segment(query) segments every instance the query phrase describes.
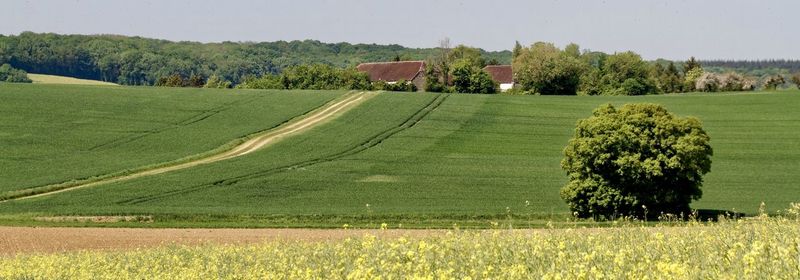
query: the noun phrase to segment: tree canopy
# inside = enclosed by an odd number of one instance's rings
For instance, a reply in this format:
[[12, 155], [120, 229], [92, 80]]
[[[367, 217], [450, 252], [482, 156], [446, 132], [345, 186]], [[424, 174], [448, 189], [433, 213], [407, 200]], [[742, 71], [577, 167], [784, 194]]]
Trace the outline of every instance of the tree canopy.
[[521, 49], [518, 56], [514, 59], [513, 66], [516, 77], [522, 90], [545, 95], [551, 95], [555, 94], [564, 95], [576, 95], [580, 81], [580, 77], [586, 68], [585, 63], [568, 53], [561, 50], [551, 43], [538, 42], [527, 48]]
[[16, 69], [12, 67], [8, 64], [2, 64], [0, 67], [0, 82], [4, 82], [27, 83], [33, 82], [27, 77], [27, 73], [23, 70]]
[[578, 121], [574, 134], [564, 150], [565, 157], [560, 164], [570, 178], [568, 184], [561, 189], [561, 196], [578, 217], [611, 218], [625, 216], [644, 217], [646, 213], [650, 219], [662, 213], [680, 214], [689, 211], [690, 202], [701, 197], [702, 176], [710, 171], [713, 151], [709, 143], [710, 139], [696, 118], [681, 118], [670, 113], [662, 106], [655, 104], [627, 104], [619, 108], [609, 104], [598, 107], [589, 118]]

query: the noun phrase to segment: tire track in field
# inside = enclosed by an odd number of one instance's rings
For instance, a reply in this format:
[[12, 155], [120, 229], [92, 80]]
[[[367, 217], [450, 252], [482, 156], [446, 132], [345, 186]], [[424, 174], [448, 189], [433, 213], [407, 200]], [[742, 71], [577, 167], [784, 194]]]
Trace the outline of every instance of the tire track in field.
[[286, 137], [308, 129], [329, 120], [371, 98], [375, 94], [361, 93], [349, 94], [339, 100], [332, 101], [316, 110], [277, 127], [262, 133], [228, 150], [202, 158], [185, 162], [135, 172], [131, 174], [113, 177], [96, 181], [40, 193], [8, 199], [0, 201], [19, 200], [50, 195], [82, 188], [117, 182], [184, 169], [196, 166], [220, 161], [249, 154], [267, 145], [278, 141]]
[[230, 186], [246, 180], [256, 179], [260, 177], [294, 169], [303, 168], [322, 163], [334, 161], [342, 158], [360, 153], [379, 144], [398, 133], [413, 127], [417, 124], [429, 114], [440, 106], [450, 95], [448, 94], [440, 94], [430, 102], [399, 125], [384, 131], [353, 147], [341, 152], [288, 165], [273, 168], [239, 176], [219, 180], [211, 183], [198, 185], [151, 195], [142, 196], [114, 202], [123, 205], [131, 205], [154, 201], [174, 196], [182, 195], [215, 187], [224, 186]]
[[136, 134], [111, 140], [94, 146], [88, 149], [88, 151], [92, 151], [105, 150], [129, 143], [148, 136], [166, 131], [168, 130], [175, 129], [193, 124], [204, 120], [229, 109], [238, 104], [254, 99], [254, 97], [247, 97], [249, 98], [239, 100], [225, 104], [206, 110], [175, 123], [159, 128], [144, 131], [140, 134]]

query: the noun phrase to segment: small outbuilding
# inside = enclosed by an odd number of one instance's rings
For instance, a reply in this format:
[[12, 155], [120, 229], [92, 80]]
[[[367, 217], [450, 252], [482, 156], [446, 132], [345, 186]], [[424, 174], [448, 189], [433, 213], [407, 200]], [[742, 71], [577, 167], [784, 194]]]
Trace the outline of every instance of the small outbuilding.
[[425, 69], [425, 61], [399, 61], [397, 62], [387, 62], [365, 63], [360, 64], [357, 66], [357, 70], [367, 73], [371, 81], [384, 81], [390, 85], [402, 80], [414, 84], [418, 90], [424, 89], [425, 81], [425, 77], [424, 73]]
[[514, 81], [514, 77], [512, 67], [511, 65], [488, 65], [483, 70], [490, 74], [492, 79], [499, 84], [501, 93], [507, 91], [513, 88], [515, 84]]

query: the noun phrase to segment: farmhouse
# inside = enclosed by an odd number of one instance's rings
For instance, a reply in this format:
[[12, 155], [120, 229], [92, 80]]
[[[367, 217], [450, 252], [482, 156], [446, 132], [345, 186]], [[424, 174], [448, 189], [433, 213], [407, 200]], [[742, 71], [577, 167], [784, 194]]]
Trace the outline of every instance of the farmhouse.
[[500, 85], [500, 91], [504, 92], [514, 87], [514, 79], [512, 67], [511, 65], [489, 65], [484, 68], [484, 71], [488, 72], [494, 81]]
[[418, 89], [424, 88], [425, 81], [425, 77], [424, 73], [425, 69], [425, 61], [401, 61], [399, 62], [388, 62], [366, 63], [359, 64], [357, 68], [359, 71], [367, 73], [371, 81], [384, 81], [390, 84], [396, 83], [402, 80], [413, 83]]

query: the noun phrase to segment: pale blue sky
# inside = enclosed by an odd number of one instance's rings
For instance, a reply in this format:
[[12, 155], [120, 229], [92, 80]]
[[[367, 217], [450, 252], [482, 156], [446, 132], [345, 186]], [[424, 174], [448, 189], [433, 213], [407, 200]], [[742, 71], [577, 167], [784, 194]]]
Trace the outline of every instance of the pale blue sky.
[[692, 55], [706, 59], [800, 58], [800, 37], [797, 32], [800, 22], [800, 0], [614, 0], [599, 1], [557, 0], [535, 1], [430, 1], [416, 0], [394, 1], [331, 0], [219, 1], [195, 0], [162, 1], [74, 0], [46, 0], [36, 1], [2, 0], [0, 7], [0, 33], [8, 35], [25, 31], [85, 34], [111, 33], [168, 39], [208, 42], [231, 41], [264, 41], [314, 39], [329, 42], [396, 44], [412, 47], [435, 47], [438, 40], [446, 36], [455, 44], [461, 43], [490, 50], [510, 49], [516, 39], [526, 45], [538, 41], [549, 41], [561, 46], [573, 41], [585, 48], [610, 52], [632, 49], [647, 58], [684, 59]]

